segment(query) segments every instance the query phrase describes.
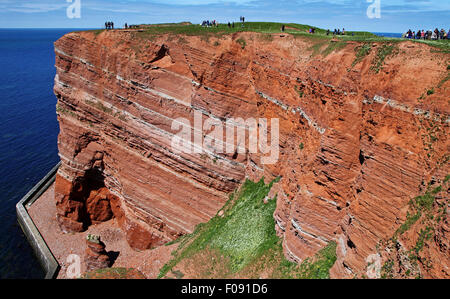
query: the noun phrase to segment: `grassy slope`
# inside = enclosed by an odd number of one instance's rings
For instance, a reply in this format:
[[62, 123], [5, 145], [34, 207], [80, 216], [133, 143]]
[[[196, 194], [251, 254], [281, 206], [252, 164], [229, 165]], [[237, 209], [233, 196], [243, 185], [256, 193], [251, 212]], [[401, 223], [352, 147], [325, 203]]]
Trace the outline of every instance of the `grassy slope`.
[[312, 259], [306, 260], [300, 265], [287, 261], [284, 257], [281, 245], [281, 240], [276, 236], [273, 214], [276, 207], [276, 198], [270, 200], [265, 205], [263, 200], [269, 192], [272, 184], [265, 185], [263, 180], [256, 183], [247, 180], [243, 185], [238, 193], [233, 194], [228, 202], [222, 209], [223, 213], [222, 217], [218, 215], [205, 224], [198, 225], [194, 233], [183, 237], [178, 248], [174, 253], [174, 258], [161, 268], [160, 277], [183, 277], [184, 273], [177, 269], [177, 265], [183, 265], [182, 270], [190, 267], [189, 273], [194, 272], [200, 278], [229, 278], [242, 277], [257, 278], [262, 276], [277, 278], [329, 278], [329, 270], [336, 260], [336, 244], [332, 242]]
[[142, 273], [135, 269], [131, 268], [108, 268], [104, 269], [101, 269], [86, 273], [80, 278], [84, 279], [144, 279], [146, 278]]
[[[402, 257], [414, 266], [417, 267], [418, 262], [422, 263], [422, 268], [426, 271], [432, 267], [432, 262], [421, 256], [421, 252], [425, 244], [433, 238], [437, 228], [441, 222], [445, 220], [445, 216], [447, 212], [447, 208], [448, 200], [440, 203], [436, 200], [436, 196], [443, 191], [448, 190], [449, 187], [450, 175], [448, 175], [442, 180], [442, 184], [433, 187], [429, 185], [423, 195], [418, 196], [409, 202], [409, 209], [406, 220], [397, 230], [394, 234], [392, 238], [388, 240], [386, 246], [395, 251], [397, 247], [398, 238], [407, 232], [418, 222], [421, 226], [415, 246], [407, 252], [407, 256]], [[382, 278], [394, 278], [396, 274], [393, 272], [394, 260], [390, 259], [382, 266]], [[403, 274], [407, 277], [415, 274], [417, 279], [421, 277], [420, 272], [414, 273], [415, 272], [407, 273]], [[445, 195], [440, 195], [444, 198]]]

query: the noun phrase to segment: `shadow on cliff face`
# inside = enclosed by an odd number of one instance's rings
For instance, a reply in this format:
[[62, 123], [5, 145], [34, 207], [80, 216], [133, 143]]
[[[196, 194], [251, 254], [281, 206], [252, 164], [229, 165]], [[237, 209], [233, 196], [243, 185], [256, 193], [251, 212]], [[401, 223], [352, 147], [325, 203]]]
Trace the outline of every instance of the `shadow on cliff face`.
[[120, 252], [116, 251], [108, 251], [107, 254], [109, 258], [110, 262], [110, 267], [112, 267], [120, 254]]

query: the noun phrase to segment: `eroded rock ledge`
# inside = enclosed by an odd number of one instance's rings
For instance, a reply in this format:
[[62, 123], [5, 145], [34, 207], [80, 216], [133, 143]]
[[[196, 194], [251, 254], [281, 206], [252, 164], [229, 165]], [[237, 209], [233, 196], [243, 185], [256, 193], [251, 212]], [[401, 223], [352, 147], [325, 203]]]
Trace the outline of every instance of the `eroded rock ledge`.
[[[264, 176], [268, 181], [279, 175], [282, 179], [271, 192], [277, 192], [276, 228], [283, 241], [285, 253], [291, 260], [300, 261], [312, 255], [333, 239], [338, 243], [338, 260], [332, 270], [332, 277], [351, 277], [365, 274], [367, 257], [375, 253], [378, 242], [391, 236], [406, 218], [408, 203], [431, 179], [440, 180], [448, 174], [448, 129], [450, 80], [438, 85], [448, 74], [449, 54], [432, 53], [429, 46], [408, 42], [397, 44], [398, 54], [387, 57], [380, 72], [372, 71], [371, 64], [380, 45], [374, 44], [370, 54], [354, 66], [356, 43], [349, 42], [345, 47], [326, 56], [315, 56], [310, 46], [316, 41], [303, 37], [273, 35], [269, 40], [256, 33], [242, 33], [206, 39], [195, 36], [182, 37], [167, 35], [146, 38], [135, 32], [108, 31], [98, 34], [83, 32], [68, 34], [55, 43], [57, 73], [54, 90], [58, 100], [57, 109], [60, 126], [59, 151], [62, 163], [57, 177], [55, 189], [58, 221], [65, 231], [81, 231], [93, 223], [117, 217], [131, 246], [138, 249], [146, 249], [163, 244], [193, 230], [196, 224], [209, 220], [223, 206], [228, 196], [246, 177], [257, 179]], [[170, 126], [179, 116], [193, 121], [195, 111], [222, 121], [228, 118], [280, 118], [280, 159], [275, 165], [263, 165], [258, 154], [195, 154], [175, 153], [171, 148], [171, 139], [175, 133]], [[450, 258], [448, 250], [431, 250], [430, 258], [442, 261], [429, 275], [433, 277], [449, 277]], [[448, 238], [448, 230], [442, 229], [443, 238]], [[246, 46], [237, 43], [237, 39], [245, 39]], [[405, 247], [414, 241], [404, 240]]]

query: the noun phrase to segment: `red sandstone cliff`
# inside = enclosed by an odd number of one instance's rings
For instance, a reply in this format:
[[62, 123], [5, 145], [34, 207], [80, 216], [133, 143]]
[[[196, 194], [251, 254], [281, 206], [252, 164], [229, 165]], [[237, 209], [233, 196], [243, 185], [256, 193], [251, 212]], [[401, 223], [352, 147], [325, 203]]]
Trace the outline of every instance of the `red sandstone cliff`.
[[[277, 176], [283, 177], [272, 191], [278, 194], [277, 209], [274, 216], [286, 256], [300, 262], [334, 239], [338, 244], [338, 259], [331, 273], [333, 277], [360, 277], [366, 273], [368, 258], [374, 254], [386, 259], [385, 254], [379, 250], [380, 242], [389, 239], [406, 219], [410, 200], [424, 192], [425, 185], [433, 180], [439, 184], [449, 172], [449, 81], [442, 80], [448, 75], [449, 54], [437, 52], [426, 45], [408, 42], [397, 43], [395, 54], [388, 56], [378, 74], [372, 68], [381, 44], [374, 43], [369, 54], [359, 62], [355, 62], [355, 48], [361, 45], [352, 42], [328, 55], [313, 55], [312, 45], [316, 41], [300, 37], [243, 33], [206, 39], [200, 37], [163, 35], [149, 38], [134, 32], [109, 31], [98, 34], [86, 32], [68, 34], [55, 43], [57, 73], [54, 88], [58, 101], [58, 117], [61, 129], [58, 143], [62, 164], [57, 177], [55, 192], [59, 223], [65, 231], [81, 231], [88, 225], [114, 217], [118, 218], [131, 246], [140, 250], [159, 245], [192, 231], [196, 224], [207, 221], [223, 206], [229, 193], [239, 186], [245, 177], [270, 179]], [[275, 165], [263, 165], [258, 154], [225, 155], [176, 153], [171, 149], [172, 121], [180, 116], [192, 120], [195, 111], [221, 120], [231, 117], [280, 118], [280, 159]], [[426, 257], [437, 262], [433, 270], [423, 271], [425, 277], [450, 277], [448, 209], [442, 221], [436, 225], [436, 235], [426, 250]], [[405, 248], [412, 248], [416, 241], [413, 236], [405, 235], [398, 239]], [[448, 188], [438, 193], [444, 204], [448, 207]]]

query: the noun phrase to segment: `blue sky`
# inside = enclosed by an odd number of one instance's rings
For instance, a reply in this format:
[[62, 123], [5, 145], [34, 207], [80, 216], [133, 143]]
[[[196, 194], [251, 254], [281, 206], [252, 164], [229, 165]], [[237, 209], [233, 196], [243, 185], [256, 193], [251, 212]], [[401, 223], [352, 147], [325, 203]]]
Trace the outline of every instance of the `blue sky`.
[[[110, 20], [121, 26], [126, 22], [130, 24], [155, 23], [188, 21], [198, 23], [205, 19], [215, 19], [220, 22], [239, 21], [239, 16], [244, 15], [248, 21], [263, 21], [292, 22], [317, 26], [323, 28], [344, 28], [348, 30], [362, 30], [374, 32], [403, 32], [410, 28], [414, 30], [421, 29], [431, 29], [436, 27], [450, 29], [450, 0], [379, 0], [381, 4], [381, 18], [369, 19], [366, 12], [371, 0], [227, 0], [87, 0], [0, 0], [0, 28], [100, 28], [106, 20]], [[72, 4], [66, 1], [81, 1], [81, 18], [68, 18], [66, 12], [67, 7]]]

